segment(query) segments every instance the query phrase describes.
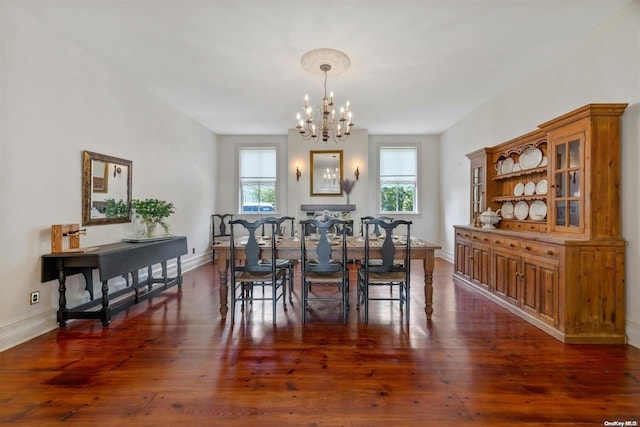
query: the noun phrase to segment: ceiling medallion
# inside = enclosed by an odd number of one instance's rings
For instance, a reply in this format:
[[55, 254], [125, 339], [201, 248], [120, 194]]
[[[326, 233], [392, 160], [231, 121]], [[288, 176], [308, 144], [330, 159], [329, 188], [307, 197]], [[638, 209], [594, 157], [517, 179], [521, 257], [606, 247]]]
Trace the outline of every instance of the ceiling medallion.
[[324, 94], [321, 107], [316, 107], [315, 111], [309, 104], [309, 96], [305, 95], [303, 111], [304, 119], [299, 112], [297, 116], [297, 128], [303, 139], [319, 142], [320, 138], [326, 143], [330, 138], [335, 142], [346, 140], [350, 134], [350, 130], [353, 125], [349, 101], [344, 106], [340, 106], [339, 116], [334, 109], [334, 96], [332, 91], [327, 97], [326, 83], [328, 74], [335, 75], [341, 74], [350, 67], [350, 58], [342, 52], [332, 49], [324, 48], [313, 50], [306, 53], [301, 57], [301, 65], [307, 71], [313, 74], [324, 76]]

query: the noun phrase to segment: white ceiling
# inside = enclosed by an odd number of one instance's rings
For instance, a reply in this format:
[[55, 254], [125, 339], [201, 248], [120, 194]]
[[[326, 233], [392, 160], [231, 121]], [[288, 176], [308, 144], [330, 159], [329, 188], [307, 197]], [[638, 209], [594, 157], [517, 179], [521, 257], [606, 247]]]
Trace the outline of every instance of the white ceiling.
[[262, 135], [273, 134], [282, 135], [295, 126], [295, 114], [301, 109], [305, 92], [316, 106], [321, 98], [323, 78], [304, 71], [299, 62], [302, 54], [311, 49], [327, 47], [345, 52], [351, 58], [351, 68], [341, 75], [328, 77], [328, 90], [334, 90], [337, 104], [350, 99], [356, 126], [366, 128], [372, 134], [439, 134], [510, 85], [550, 62], [558, 52], [611, 16], [631, 0], [337, 0], [201, 0], [12, 0], [6, 2], [27, 11], [117, 71], [218, 134]]

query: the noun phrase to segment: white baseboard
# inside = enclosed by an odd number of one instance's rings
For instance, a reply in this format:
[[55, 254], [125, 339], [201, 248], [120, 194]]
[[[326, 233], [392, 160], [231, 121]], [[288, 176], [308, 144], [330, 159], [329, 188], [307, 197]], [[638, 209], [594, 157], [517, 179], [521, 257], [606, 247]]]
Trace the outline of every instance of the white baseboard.
[[19, 318], [7, 323], [0, 325], [0, 352], [1, 352], [30, 340], [57, 328], [56, 317], [56, 310], [51, 308], [44, 311]]
[[[15, 319], [0, 325], [0, 352], [16, 346], [58, 328], [56, 316], [57, 308], [49, 308], [39, 312]], [[208, 263], [212, 261], [212, 251], [190, 256], [189, 255], [181, 257], [181, 265], [183, 273]], [[176, 261], [167, 263], [167, 273], [169, 277], [175, 276], [177, 269]], [[89, 301], [88, 295], [82, 300], [67, 302], [70, 307]], [[120, 282], [110, 283], [114, 290], [124, 286], [124, 279]], [[154, 277], [158, 277], [161, 272], [161, 268], [158, 264], [153, 271]], [[142, 270], [142, 275], [141, 280], [145, 276]]]
[[437, 250], [435, 254], [436, 256], [445, 260], [453, 264], [454, 260], [454, 253], [448, 250], [444, 250], [440, 249], [442, 250]]
[[640, 348], [640, 322], [627, 318], [626, 321], [625, 329], [627, 337], [627, 343], [632, 346], [636, 348]]

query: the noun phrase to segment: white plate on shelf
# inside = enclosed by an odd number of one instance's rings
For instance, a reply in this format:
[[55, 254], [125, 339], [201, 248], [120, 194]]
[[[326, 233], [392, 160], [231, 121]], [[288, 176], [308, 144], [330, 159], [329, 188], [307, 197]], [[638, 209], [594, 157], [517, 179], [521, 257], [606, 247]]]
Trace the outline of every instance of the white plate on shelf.
[[521, 167], [519, 163], [520, 162], [516, 163], [515, 163], [512, 169], [512, 172], [516, 172], [521, 171]]
[[504, 219], [512, 219], [514, 216], [514, 205], [510, 202], [504, 202], [501, 208], [501, 214]]
[[502, 166], [501, 173], [503, 174], [507, 174], [513, 172], [514, 162], [513, 158], [508, 157], [502, 161]]
[[547, 209], [547, 204], [543, 201], [537, 200], [532, 203], [529, 211], [529, 215], [531, 219], [536, 220], [542, 220], [546, 217]]
[[547, 156], [543, 156], [543, 157], [539, 165], [541, 167], [547, 166], [548, 162], [548, 160]]
[[548, 188], [548, 181], [543, 179], [537, 183], [536, 188], [535, 190], [536, 194], [542, 195], [547, 194]]
[[525, 185], [521, 182], [518, 182], [514, 188], [514, 195], [516, 196], [520, 196], [524, 194]]
[[536, 185], [533, 181], [529, 181], [524, 187], [524, 195], [529, 196], [534, 194], [536, 189]]
[[529, 213], [529, 206], [526, 201], [519, 201], [515, 206], [514, 212], [515, 216], [518, 220], [525, 220], [527, 217]]
[[542, 151], [536, 147], [532, 149], [528, 149], [523, 152], [520, 156], [519, 161], [520, 165], [523, 170], [531, 169], [537, 167], [541, 163], [543, 156]]

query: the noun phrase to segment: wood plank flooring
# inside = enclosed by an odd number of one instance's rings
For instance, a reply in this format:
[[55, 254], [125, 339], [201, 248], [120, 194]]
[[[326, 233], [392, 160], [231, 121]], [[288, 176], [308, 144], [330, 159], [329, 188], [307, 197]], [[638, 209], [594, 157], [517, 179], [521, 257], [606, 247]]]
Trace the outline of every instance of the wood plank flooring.
[[94, 320], [72, 321], [66, 329], [53, 331], [0, 354], [0, 424], [39, 426], [59, 425], [104, 426], [385, 426], [478, 425], [604, 425], [608, 421], [638, 421], [640, 416], [640, 350], [624, 345], [565, 345], [477, 294], [451, 282], [452, 265], [437, 258], [434, 276], [434, 312], [432, 321], [426, 322], [420, 262], [413, 268], [411, 324], [406, 326], [396, 302], [372, 302], [369, 325], [363, 325], [355, 306], [355, 269], [352, 273], [351, 307], [347, 326], [341, 323], [338, 305], [317, 303], [303, 326], [300, 321], [299, 289], [285, 312], [280, 310], [277, 326], [272, 326], [270, 303], [257, 302], [233, 324], [220, 318], [217, 273], [211, 263], [186, 273], [183, 290], [175, 288], [115, 316], [107, 329]]

